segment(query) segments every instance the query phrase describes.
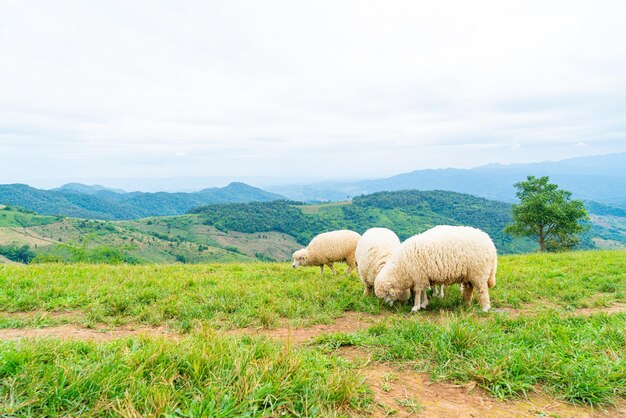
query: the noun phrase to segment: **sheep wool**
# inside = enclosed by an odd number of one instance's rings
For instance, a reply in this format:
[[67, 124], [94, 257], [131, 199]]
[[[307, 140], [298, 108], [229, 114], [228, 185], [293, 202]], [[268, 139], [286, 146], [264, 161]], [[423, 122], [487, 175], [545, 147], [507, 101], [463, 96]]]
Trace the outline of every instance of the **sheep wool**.
[[401, 243], [397, 235], [392, 231], [386, 228], [370, 228], [360, 238], [357, 244], [355, 253], [358, 273], [365, 287], [364, 292], [365, 296], [371, 294], [374, 289], [374, 282], [380, 271], [387, 261], [395, 249], [399, 247]]
[[346, 274], [350, 274], [356, 267], [355, 251], [358, 242], [361, 236], [356, 232], [348, 230], [340, 230], [323, 233], [318, 235], [312, 239], [308, 246], [293, 253], [293, 267], [304, 266], [320, 266], [322, 275], [326, 264], [336, 274], [333, 263], [336, 262], [346, 262], [349, 267]]
[[486, 233], [476, 228], [457, 226], [438, 226], [408, 239], [396, 249], [375, 280], [375, 295], [390, 303], [401, 298], [408, 288], [415, 294], [415, 305], [412, 310], [417, 311], [424, 306], [421, 301], [423, 292], [429, 285], [448, 285], [459, 283], [463, 285], [463, 299], [467, 302], [471, 301], [473, 290], [476, 289], [479, 302], [484, 312], [490, 309], [488, 289], [496, 285], [497, 252], [492, 240]]

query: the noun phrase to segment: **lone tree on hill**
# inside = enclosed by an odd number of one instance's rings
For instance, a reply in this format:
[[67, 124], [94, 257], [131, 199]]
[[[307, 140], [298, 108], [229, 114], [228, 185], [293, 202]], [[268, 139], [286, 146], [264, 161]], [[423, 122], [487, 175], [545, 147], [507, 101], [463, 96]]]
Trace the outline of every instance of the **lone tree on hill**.
[[505, 227], [505, 232], [513, 235], [530, 237], [538, 241], [541, 252], [571, 249], [579, 242], [577, 235], [586, 228], [580, 222], [588, 219], [587, 213], [581, 200], [571, 200], [571, 192], [559, 189], [557, 185], [549, 183], [549, 176], [540, 177], [528, 176], [526, 181], [519, 182], [515, 184], [517, 190], [516, 195], [521, 203], [513, 205], [512, 210], [513, 222]]

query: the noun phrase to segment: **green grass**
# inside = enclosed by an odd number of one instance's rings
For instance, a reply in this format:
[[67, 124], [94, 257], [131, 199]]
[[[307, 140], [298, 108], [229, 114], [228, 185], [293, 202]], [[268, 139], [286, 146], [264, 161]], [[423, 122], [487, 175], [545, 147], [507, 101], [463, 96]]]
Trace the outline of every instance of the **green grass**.
[[310, 350], [294, 351], [285, 346], [261, 339], [220, 337], [210, 332], [176, 341], [164, 339], [126, 339], [100, 344], [81, 342], [63, 342], [53, 339], [0, 344], [0, 414], [14, 416], [166, 416], [181, 417], [204, 416], [220, 417], [243, 416], [342, 416], [347, 409], [358, 410], [367, 406], [371, 396], [362, 386], [361, 378], [348, 370], [348, 363]]
[[334, 278], [329, 272], [321, 279], [318, 269], [292, 269], [288, 264], [268, 263], [253, 264], [169, 265], [154, 265], [150, 266], [63, 264], [31, 265], [27, 268], [6, 266], [0, 267], [0, 310], [9, 312], [42, 310], [53, 311], [75, 311], [82, 314], [76, 321], [80, 323], [91, 322], [121, 323], [136, 322], [154, 325], [165, 324], [184, 330], [189, 330], [201, 321], [219, 327], [276, 327], [282, 318], [294, 325], [328, 322], [349, 310], [378, 313], [382, 305], [377, 299], [360, 297], [363, 289], [355, 273], [349, 279], [343, 272]]
[[18, 228], [34, 226], [45, 225], [57, 222], [62, 218], [58, 216], [50, 216], [40, 215], [26, 211], [19, 210], [5, 206], [1, 206], [0, 209], [0, 227], [18, 227]]
[[[321, 278], [317, 268], [292, 269], [289, 265], [281, 263], [174, 265], [131, 266], [125, 265], [50, 264], [23, 266], [0, 266], [0, 311], [80, 311], [82, 321], [116, 323], [135, 322], [156, 325], [167, 324], [187, 331], [200, 321], [219, 327], [273, 327], [286, 320], [295, 325], [329, 322], [346, 311], [377, 313], [384, 311], [407, 313], [411, 307], [400, 305], [388, 308], [375, 298], [362, 297], [362, 286], [355, 273], [346, 278], [344, 265], [336, 278], [328, 272]], [[504, 256], [500, 258], [497, 285], [491, 292], [492, 306], [518, 308], [539, 312], [546, 309], [570, 310], [581, 307], [600, 307], [626, 301], [626, 251], [595, 251], [545, 255]], [[432, 297], [430, 310], [436, 311], [444, 309], [460, 315], [468, 309], [461, 304], [459, 291], [456, 286], [449, 289], [447, 298], [442, 301]]]
[[[390, 361], [428, 373], [433, 379], [464, 383], [473, 381], [499, 399], [520, 397], [538, 389], [566, 402], [605, 406], [626, 395], [626, 314], [576, 313], [576, 308], [601, 308], [626, 303], [626, 251], [596, 251], [558, 254], [535, 254], [500, 257], [497, 284], [490, 292], [494, 311], [483, 315], [477, 305], [463, 306], [457, 286], [448, 289], [446, 300], [432, 299], [427, 311], [411, 315], [409, 305], [384, 306], [377, 298], [362, 296], [362, 284], [354, 274], [346, 278], [344, 265], [336, 278], [328, 272], [321, 278], [317, 268], [294, 269], [283, 263], [124, 266], [120, 265], [55, 264], [23, 266], [0, 266], [0, 328], [42, 327], [72, 322], [84, 326], [132, 324], [167, 325], [183, 333], [182, 340], [128, 340], [98, 344], [45, 340], [3, 344], [0, 348], [0, 406], [22, 409], [24, 415], [78, 414], [81, 409], [97, 415], [126, 413], [131, 406], [142, 414], [169, 413], [173, 416], [190, 416], [223, 405], [231, 416], [259, 407], [259, 394], [250, 395], [262, 377], [270, 379], [275, 362], [283, 356], [299, 366], [268, 384], [264, 397], [287, 408], [270, 410], [305, 415], [331, 415], [358, 410], [368, 403], [368, 394], [351, 390], [360, 373], [332, 356], [335, 347], [353, 344], [372, 354], [377, 361]], [[223, 328], [298, 326], [330, 322], [347, 311], [387, 314], [366, 331], [322, 337], [305, 347], [291, 349], [260, 339], [225, 337], [210, 330]], [[244, 377], [221, 382], [215, 376], [260, 349], [266, 356]], [[180, 365], [204, 360], [207, 355], [218, 366], [207, 375], [193, 377]], [[329, 395], [321, 382], [337, 373], [347, 379], [339, 391], [347, 396]], [[64, 316], [42, 315], [44, 311], [70, 311]], [[89, 399], [100, 399], [91, 403], [79, 393], [93, 389]], [[29, 366], [11, 369], [1, 365], [17, 363]], [[138, 376], [137, 365], [147, 364]], [[9, 312], [31, 312], [15, 316]], [[158, 388], [152, 392], [148, 380]], [[352, 397], [356, 405], [345, 402]]]
[[565, 309], [588, 307], [608, 306], [615, 302], [626, 302], [626, 251], [592, 251], [590, 252], [573, 252], [554, 254], [541, 254], [537, 253], [520, 256], [501, 257], [498, 268], [497, 286], [493, 291], [495, 298], [495, 306], [507, 306], [521, 308], [530, 304], [539, 309], [546, 307], [551, 308], [555, 305]]
[[338, 334], [320, 338], [317, 343], [324, 348], [336, 348], [343, 345], [355, 345], [373, 351], [376, 359], [385, 361], [412, 362], [418, 370], [428, 372], [434, 380], [449, 380], [460, 383], [474, 381], [497, 397], [505, 399], [528, 394], [538, 387], [556, 397], [569, 402], [596, 405], [610, 403], [617, 397], [626, 397], [626, 314], [563, 317], [553, 312], [534, 317], [522, 317], [510, 319], [495, 313], [486, 318], [474, 315], [465, 315], [448, 318], [443, 324], [412, 320], [394, 320], [390, 325], [382, 324], [352, 335]]
[[306, 205], [300, 205], [296, 207], [301, 209], [303, 213], [308, 214], [317, 214], [321, 210], [329, 208], [340, 207], [349, 205], [353, 202], [350, 201], [341, 201], [337, 202], [334, 202], [318, 204]]

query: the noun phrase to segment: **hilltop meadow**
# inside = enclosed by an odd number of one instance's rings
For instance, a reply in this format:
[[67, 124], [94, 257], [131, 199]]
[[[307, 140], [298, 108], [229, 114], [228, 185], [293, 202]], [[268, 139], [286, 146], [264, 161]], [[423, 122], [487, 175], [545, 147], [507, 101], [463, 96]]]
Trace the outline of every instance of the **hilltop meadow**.
[[[508, 237], [502, 230], [511, 220], [510, 204], [449, 192], [398, 191], [359, 196], [344, 202], [305, 204], [283, 200], [201, 206], [183, 215], [116, 221], [50, 216], [11, 206], [0, 206], [0, 414], [11, 416], [351, 416], [567, 416], [613, 416], [626, 413], [626, 251], [597, 248], [623, 248], [626, 243], [625, 213], [615, 208], [593, 203], [588, 230], [582, 235], [579, 248], [596, 250], [548, 254], [536, 253], [537, 244], [529, 239]], [[448, 289], [445, 299], [432, 298], [428, 310], [412, 315], [409, 305], [387, 306], [373, 296], [365, 296], [357, 273], [320, 276], [317, 268], [292, 269], [285, 261], [319, 232], [347, 228], [362, 232], [372, 226], [391, 227], [403, 240], [438, 224], [469, 225], [488, 231], [500, 252], [497, 286], [490, 292], [493, 310], [484, 315], [476, 305], [463, 305], [457, 285]]]
[[501, 255], [496, 288], [491, 290], [493, 310], [485, 315], [478, 307], [461, 305], [458, 287], [451, 287], [443, 300], [434, 298], [426, 311], [411, 315], [409, 305], [385, 306], [375, 297], [365, 296], [357, 274], [346, 277], [344, 265], [336, 277], [328, 273], [321, 277], [317, 268], [293, 269], [286, 263], [223, 263], [184, 265], [122, 265], [64, 264], [0, 265], [0, 413], [13, 416], [83, 415], [90, 416], [374, 416], [422, 414], [426, 416], [471, 413], [477, 416], [514, 416], [519, 413], [543, 416], [615, 416], [626, 412], [626, 251], [593, 251], [553, 254]]

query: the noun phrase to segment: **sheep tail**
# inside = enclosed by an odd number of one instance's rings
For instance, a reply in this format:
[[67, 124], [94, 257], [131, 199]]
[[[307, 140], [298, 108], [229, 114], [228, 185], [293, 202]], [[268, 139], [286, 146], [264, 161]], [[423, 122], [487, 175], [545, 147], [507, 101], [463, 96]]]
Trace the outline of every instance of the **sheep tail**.
[[495, 286], [496, 282], [497, 259], [497, 255], [494, 259], [491, 271], [488, 280], [487, 285], [488, 283], [488, 288], [492, 288]]

